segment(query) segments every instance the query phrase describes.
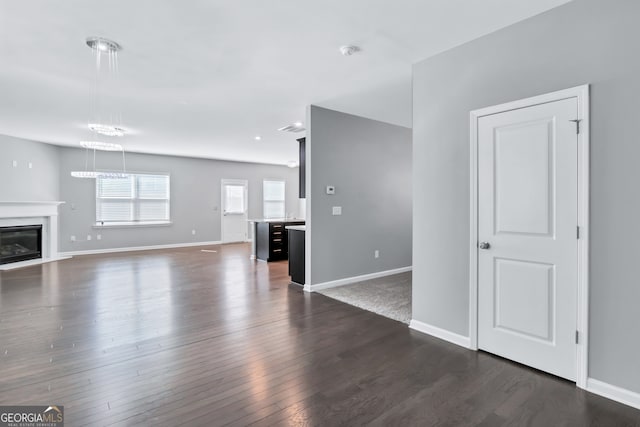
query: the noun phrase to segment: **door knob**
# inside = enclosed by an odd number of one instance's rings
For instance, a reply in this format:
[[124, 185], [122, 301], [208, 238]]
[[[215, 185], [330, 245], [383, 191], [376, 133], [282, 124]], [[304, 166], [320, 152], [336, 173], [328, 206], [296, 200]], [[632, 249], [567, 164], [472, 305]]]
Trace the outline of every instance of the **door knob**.
[[486, 242], [480, 242], [478, 246], [481, 249], [486, 250], [490, 248], [491, 247], [490, 243]]

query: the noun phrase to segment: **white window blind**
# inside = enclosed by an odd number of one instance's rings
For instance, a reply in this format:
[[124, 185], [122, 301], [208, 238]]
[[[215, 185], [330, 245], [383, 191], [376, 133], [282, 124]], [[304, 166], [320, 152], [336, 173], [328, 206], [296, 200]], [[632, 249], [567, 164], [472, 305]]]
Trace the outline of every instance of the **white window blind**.
[[285, 211], [285, 181], [264, 180], [263, 183], [263, 214], [264, 218], [284, 218], [286, 214]]
[[136, 224], [170, 222], [170, 179], [168, 175], [137, 174], [130, 174], [125, 178], [113, 178], [101, 176], [96, 179], [96, 223], [101, 224], [122, 224], [129, 223]]

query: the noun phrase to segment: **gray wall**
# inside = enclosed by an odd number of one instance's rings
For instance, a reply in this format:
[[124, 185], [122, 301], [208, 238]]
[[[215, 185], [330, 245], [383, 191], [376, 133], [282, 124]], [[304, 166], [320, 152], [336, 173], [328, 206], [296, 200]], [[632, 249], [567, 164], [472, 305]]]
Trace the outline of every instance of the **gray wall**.
[[[311, 210], [309, 214], [311, 233], [311, 285], [366, 274], [404, 267], [411, 266], [412, 215], [411, 172], [411, 133], [410, 129], [318, 107], [311, 106], [307, 121], [309, 127], [307, 148], [311, 165], [307, 178], [310, 188]], [[332, 206], [342, 206], [342, 216], [332, 216]], [[327, 195], [325, 189], [326, 185], [335, 185], [336, 195]], [[378, 248], [381, 256], [376, 260], [373, 253]]]
[[[60, 147], [48, 144], [0, 135], [0, 201], [48, 201], [59, 200], [67, 202], [60, 207], [59, 223], [60, 227], [59, 248], [62, 252], [210, 241], [221, 241], [221, 179], [244, 179], [249, 181], [249, 218], [262, 218], [262, 179], [282, 179], [286, 181], [286, 212], [296, 216], [300, 215], [298, 193], [298, 169], [281, 166], [131, 153], [126, 154], [127, 170], [134, 172], [166, 172], [171, 174], [171, 225], [166, 226], [94, 229], [95, 217], [95, 180], [74, 178], [69, 175], [72, 170], [83, 170], [85, 166], [85, 150], [77, 148]], [[99, 169], [122, 169], [121, 156], [115, 153], [99, 152], [97, 159]], [[69, 240], [71, 235], [76, 236], [77, 241], [73, 243]], [[102, 240], [96, 240], [96, 234], [101, 234]], [[13, 160], [17, 160], [17, 167], [13, 168]], [[92, 235], [92, 241], [87, 241], [87, 235]], [[33, 168], [27, 168], [30, 161]], [[197, 235], [191, 235], [194, 228]]]
[[[0, 201], [58, 201], [60, 196], [59, 181], [59, 158], [57, 148], [53, 146], [3, 135], [0, 135]], [[12, 166], [15, 159], [17, 166]], [[33, 168], [28, 167], [30, 162]]]
[[640, 322], [640, 263], [638, 259], [640, 235], [640, 197], [636, 187], [640, 180], [638, 131], [640, 48], [640, 2], [633, 0], [577, 0], [414, 65], [414, 231], [413, 318], [462, 335], [468, 335], [469, 133], [469, 114], [471, 110], [584, 84], [591, 83], [591, 164], [590, 375], [590, 377], [640, 393], [640, 345], [635, 328]]
[[[81, 149], [60, 147], [60, 173], [61, 199], [68, 203], [61, 206], [60, 225], [60, 251], [72, 251], [211, 241], [221, 241], [221, 179], [248, 179], [249, 218], [262, 218], [262, 179], [284, 179], [286, 183], [286, 212], [298, 213], [298, 170], [281, 166], [132, 153], [126, 155], [127, 170], [131, 172], [169, 172], [171, 179], [171, 226], [163, 226], [127, 228], [93, 228], [95, 221], [95, 180], [74, 178], [69, 175], [71, 170], [85, 169], [85, 151]], [[122, 168], [121, 156], [116, 153], [99, 152], [97, 168], [118, 170]], [[69, 240], [72, 234], [79, 240], [73, 243]], [[102, 241], [95, 240], [98, 233], [102, 235]], [[92, 241], [86, 240], [88, 234], [92, 235]], [[196, 229], [196, 236], [190, 232]]]

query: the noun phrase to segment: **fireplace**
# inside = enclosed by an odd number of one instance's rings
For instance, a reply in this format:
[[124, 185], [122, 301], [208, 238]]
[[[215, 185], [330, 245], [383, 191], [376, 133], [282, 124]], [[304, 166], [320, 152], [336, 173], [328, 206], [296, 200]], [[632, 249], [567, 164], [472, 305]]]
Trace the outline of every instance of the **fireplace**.
[[5, 264], [35, 259], [42, 258], [42, 224], [38, 225], [28, 225], [0, 227], [0, 265]]
[[[70, 257], [61, 255], [58, 249], [58, 208], [64, 202], [56, 201], [0, 201], [0, 232], [7, 234], [0, 235], [0, 246], [7, 255], [0, 255], [0, 271], [4, 271], [61, 260]], [[18, 240], [12, 232], [22, 231], [26, 240]]]

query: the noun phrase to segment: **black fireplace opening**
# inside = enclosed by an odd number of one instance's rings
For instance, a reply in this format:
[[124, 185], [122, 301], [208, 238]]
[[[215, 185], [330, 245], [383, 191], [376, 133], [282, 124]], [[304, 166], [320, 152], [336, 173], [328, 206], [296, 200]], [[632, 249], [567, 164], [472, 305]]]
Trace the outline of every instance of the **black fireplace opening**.
[[41, 258], [42, 256], [42, 225], [29, 225], [25, 226], [18, 226], [0, 227], [0, 265], [10, 263]]

